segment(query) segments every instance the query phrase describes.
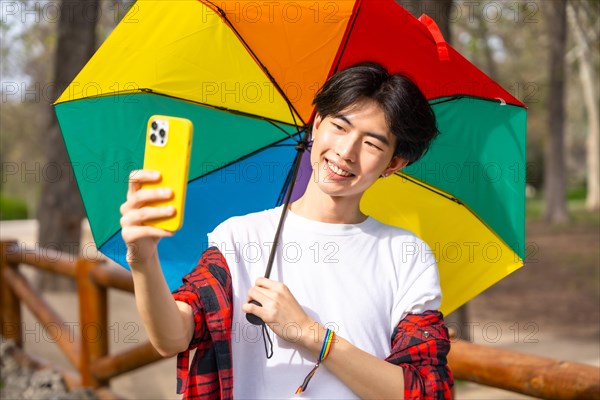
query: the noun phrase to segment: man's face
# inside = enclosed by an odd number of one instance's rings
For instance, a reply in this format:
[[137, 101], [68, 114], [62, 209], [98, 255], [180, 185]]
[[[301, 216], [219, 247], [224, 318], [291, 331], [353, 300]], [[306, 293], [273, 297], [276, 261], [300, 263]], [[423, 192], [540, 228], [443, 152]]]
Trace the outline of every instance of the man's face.
[[365, 100], [347, 109], [343, 110], [337, 115], [333, 115], [322, 118], [317, 114], [314, 123], [312, 135], [314, 140], [311, 153], [311, 163], [313, 167], [313, 178], [323, 192], [331, 196], [361, 196], [363, 192], [375, 182], [381, 175], [392, 173], [407, 164], [403, 159], [393, 156], [396, 143], [396, 138], [391, 132], [385, 120], [385, 114], [378, 104], [370, 100]]

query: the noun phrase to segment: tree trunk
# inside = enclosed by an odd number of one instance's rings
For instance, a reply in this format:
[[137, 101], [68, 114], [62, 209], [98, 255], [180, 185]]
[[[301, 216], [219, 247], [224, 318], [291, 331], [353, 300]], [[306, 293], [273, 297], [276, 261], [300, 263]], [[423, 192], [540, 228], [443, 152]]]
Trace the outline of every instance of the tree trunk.
[[497, 81], [498, 77], [495, 60], [494, 62], [493, 52], [488, 42], [489, 36], [487, 22], [484, 17], [480, 19], [478, 26], [478, 34], [485, 42], [483, 49], [484, 54], [487, 66], [486, 71], [487, 74], [492, 80]]
[[[45, 169], [55, 171], [51, 176], [47, 175], [43, 181], [42, 193], [38, 215], [39, 229], [38, 240], [41, 247], [46, 247], [79, 255], [81, 235], [81, 223], [85, 213], [54, 110], [49, 108], [48, 130], [44, 133], [46, 160]], [[96, 45], [95, 29], [98, 18], [98, 10], [99, 0], [63, 0], [61, 4], [54, 74], [54, 82], [58, 88], [56, 95], [60, 95], [94, 53]], [[42, 273], [38, 278], [38, 287], [42, 290], [61, 290], [75, 288], [74, 281], [63, 277]]]
[[544, 218], [547, 222], [555, 224], [568, 221], [566, 202], [565, 161], [564, 147], [565, 95], [565, 55], [567, 35], [566, 1], [551, 1], [543, 4], [550, 9], [549, 16], [550, 61], [548, 112], [548, 129], [549, 135], [546, 147], [544, 179], [545, 185], [545, 201], [546, 205]]
[[600, 207], [600, 166], [599, 162], [600, 150], [600, 140], [599, 142], [600, 130], [599, 109], [595, 89], [597, 87], [594, 80], [593, 63], [590, 48], [591, 44], [585, 34], [580, 20], [585, 17], [575, 9], [572, 3], [569, 3], [567, 11], [570, 24], [574, 33], [577, 44], [577, 58], [579, 66], [579, 74], [582, 87], [583, 100], [585, 104], [586, 112], [588, 119], [587, 155], [586, 159], [587, 173], [587, 186], [586, 209], [589, 211], [598, 211]]
[[[589, 128], [587, 142], [587, 157], [586, 161], [587, 167], [587, 183], [586, 210], [593, 212], [598, 212], [600, 208], [600, 131], [598, 103], [595, 96], [591, 96], [586, 92], [586, 107], [588, 111], [589, 121]], [[584, 90], [584, 92], [593, 91], [593, 80], [589, 84], [589, 90]], [[589, 64], [587, 68], [592, 68]]]

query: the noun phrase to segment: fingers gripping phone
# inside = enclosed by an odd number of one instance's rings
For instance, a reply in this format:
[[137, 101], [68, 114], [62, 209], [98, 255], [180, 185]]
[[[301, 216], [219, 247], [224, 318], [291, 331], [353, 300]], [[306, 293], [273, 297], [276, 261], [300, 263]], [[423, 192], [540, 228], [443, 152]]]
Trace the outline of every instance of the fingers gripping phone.
[[187, 119], [160, 115], [154, 115], [148, 120], [144, 158], [144, 169], [160, 171], [162, 179], [156, 182], [142, 184], [144, 188], [167, 187], [173, 191], [173, 195], [169, 200], [153, 203], [156, 206], [173, 206], [177, 212], [171, 217], [152, 220], [145, 222], [145, 225], [153, 226], [170, 231], [177, 231], [183, 224], [186, 189], [188, 179], [193, 127], [191, 121]]

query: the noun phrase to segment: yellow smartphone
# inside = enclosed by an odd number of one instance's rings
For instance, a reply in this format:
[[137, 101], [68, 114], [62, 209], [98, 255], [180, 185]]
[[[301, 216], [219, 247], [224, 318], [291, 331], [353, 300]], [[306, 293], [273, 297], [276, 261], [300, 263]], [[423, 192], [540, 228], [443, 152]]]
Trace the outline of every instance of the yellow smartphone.
[[147, 121], [147, 126], [143, 169], [160, 171], [162, 179], [157, 182], [143, 184], [143, 188], [168, 187], [173, 191], [173, 196], [168, 200], [152, 204], [158, 206], [173, 205], [177, 211], [173, 217], [158, 219], [147, 221], [144, 225], [153, 226], [170, 231], [177, 231], [183, 224], [185, 200], [193, 133], [193, 126], [190, 120], [182, 118], [160, 115], [154, 115]]

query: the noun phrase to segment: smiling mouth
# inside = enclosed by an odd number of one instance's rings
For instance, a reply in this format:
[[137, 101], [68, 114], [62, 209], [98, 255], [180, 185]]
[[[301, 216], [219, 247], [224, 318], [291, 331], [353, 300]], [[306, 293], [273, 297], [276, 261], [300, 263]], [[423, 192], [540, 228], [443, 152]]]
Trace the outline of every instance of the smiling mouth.
[[326, 160], [327, 165], [329, 169], [337, 175], [345, 177], [350, 177], [355, 175], [351, 173], [342, 169], [335, 164], [328, 160]]

